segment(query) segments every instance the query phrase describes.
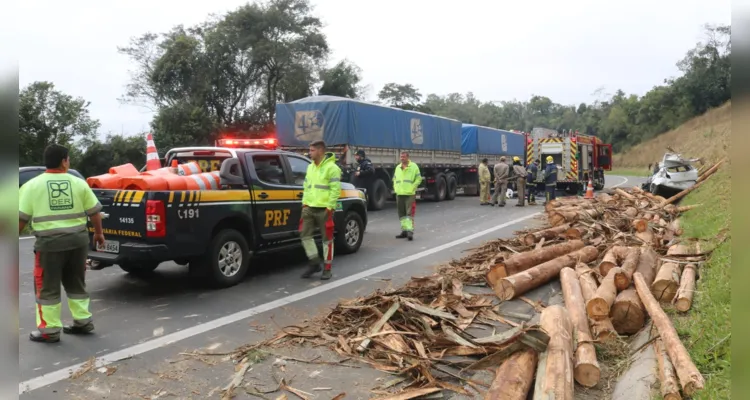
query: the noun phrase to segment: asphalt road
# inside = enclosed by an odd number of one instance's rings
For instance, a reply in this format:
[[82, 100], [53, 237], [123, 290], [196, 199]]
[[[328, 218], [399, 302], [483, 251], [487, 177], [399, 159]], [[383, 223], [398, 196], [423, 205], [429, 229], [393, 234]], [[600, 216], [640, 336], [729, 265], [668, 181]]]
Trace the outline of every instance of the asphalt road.
[[[363, 245], [358, 253], [334, 258], [334, 278], [326, 283], [316, 279], [305, 280], [298, 278], [304, 267], [303, 250], [282, 257], [254, 259], [250, 276], [237, 286], [221, 290], [208, 290], [195, 287], [188, 281], [187, 268], [170, 263], [163, 263], [149, 279], [132, 277], [115, 266], [99, 271], [88, 271], [87, 284], [92, 297], [91, 305], [98, 333], [88, 337], [64, 336], [58, 344], [33, 343], [28, 340], [29, 331], [35, 330], [33, 284], [33, 239], [21, 239], [19, 247], [20, 268], [19, 289], [20, 324], [19, 335], [19, 372], [22, 390], [29, 391], [28, 398], [48, 398], [50, 391], [60, 389], [70, 370], [94, 356], [106, 363], [134, 355], [146, 358], [171, 346], [181, 346], [192, 340], [215, 337], [240, 322], [265, 313], [284, 312], [285, 306], [300, 303], [322, 310], [340, 297], [354, 297], [369, 293], [380, 280], [401, 280], [420, 273], [441, 262], [461, 257], [461, 251], [493, 238], [510, 236], [513, 232], [535, 223], [534, 215], [542, 211], [541, 206], [517, 208], [513, 199], [505, 208], [479, 207], [477, 198], [458, 196], [455, 200], [440, 203], [420, 202], [417, 207], [415, 241], [409, 242], [393, 238], [399, 231], [394, 204], [389, 204], [385, 210], [370, 213], [370, 220]], [[607, 187], [640, 185], [642, 178], [610, 176]], [[69, 312], [63, 306], [63, 319], [69, 320]]]

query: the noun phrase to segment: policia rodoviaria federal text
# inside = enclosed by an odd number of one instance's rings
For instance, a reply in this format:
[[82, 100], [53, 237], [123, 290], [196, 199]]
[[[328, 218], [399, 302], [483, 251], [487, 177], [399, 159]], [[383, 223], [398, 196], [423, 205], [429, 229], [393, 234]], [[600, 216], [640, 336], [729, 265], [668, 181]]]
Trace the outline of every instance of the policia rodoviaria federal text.
[[[105, 240], [102, 232], [101, 205], [86, 182], [66, 172], [70, 166], [68, 148], [54, 144], [46, 148], [44, 154], [45, 172], [29, 181], [21, 187], [19, 195], [19, 234], [30, 221], [36, 239], [35, 244], [34, 285], [36, 301], [36, 316], [37, 330], [30, 333], [29, 339], [36, 342], [59, 342], [61, 331], [67, 334], [89, 334], [95, 329], [89, 309], [90, 302], [85, 283], [86, 261], [89, 248], [87, 217], [92, 221], [95, 230], [94, 241], [99, 245], [103, 245]], [[73, 318], [73, 325], [63, 326], [61, 320], [61, 284], [64, 288], [68, 299], [67, 303]]]

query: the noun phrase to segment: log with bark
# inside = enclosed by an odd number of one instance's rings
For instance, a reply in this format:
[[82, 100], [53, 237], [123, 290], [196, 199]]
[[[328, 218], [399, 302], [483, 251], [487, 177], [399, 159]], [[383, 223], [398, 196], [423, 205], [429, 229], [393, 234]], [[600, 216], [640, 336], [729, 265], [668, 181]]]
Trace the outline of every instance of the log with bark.
[[617, 292], [614, 280], [615, 275], [623, 271], [618, 267], [613, 267], [603, 279], [594, 296], [586, 304], [586, 309], [588, 317], [595, 320], [600, 320], [609, 317], [610, 313], [610, 308], [614, 302], [617, 295]]
[[624, 246], [612, 246], [605, 254], [598, 266], [598, 271], [601, 276], [606, 277], [611, 269], [619, 265], [625, 253], [626, 249]]
[[669, 225], [669, 229], [673, 232], [675, 236], [680, 236], [683, 234], [683, 230], [681, 227], [681, 221], [679, 218], [675, 218]]
[[652, 248], [648, 247], [641, 247], [639, 260], [637, 270], [639, 272], [643, 275], [645, 281], [650, 288], [654, 280], [656, 274], [657, 266], [658, 255]]
[[690, 256], [696, 254], [696, 250], [695, 245], [691, 244], [679, 243], [673, 245], [668, 248], [666, 255], [669, 256]]
[[569, 313], [574, 330], [576, 341], [575, 353], [574, 376], [576, 381], [580, 384], [587, 387], [593, 387], [599, 382], [601, 371], [596, 358], [596, 354], [585, 309], [585, 305], [578, 276], [575, 270], [566, 268], [561, 271], [560, 276], [565, 305]]
[[599, 252], [594, 246], [587, 246], [583, 248], [548, 261], [526, 270], [501, 279], [493, 288], [497, 296], [502, 300], [510, 300], [525, 293], [530, 290], [542, 285], [557, 277], [563, 268], [572, 268], [579, 262], [587, 263], [597, 259]]
[[660, 390], [663, 400], [681, 400], [677, 379], [673, 366], [664, 346], [663, 339], [659, 338], [654, 341], [654, 349], [657, 360], [658, 375], [660, 383]]
[[527, 246], [533, 246], [539, 241], [543, 238], [549, 240], [556, 238], [564, 233], [568, 229], [570, 229], [571, 225], [566, 224], [526, 234], [523, 239], [523, 243]]
[[642, 232], [635, 232], [635, 236], [639, 239], [645, 244], [650, 246], [654, 246], [658, 244], [657, 238], [655, 237], [653, 229], [649, 226]]
[[594, 296], [596, 291], [598, 287], [597, 278], [595, 275], [596, 272], [583, 263], [579, 263], [575, 266], [575, 270], [578, 276], [584, 301], [585, 303]]
[[702, 206], [702, 204], [696, 204], [692, 205], [680, 206], [676, 208], [676, 213], [683, 213]]
[[619, 335], [631, 335], [636, 333], [645, 326], [646, 319], [646, 314], [642, 303], [634, 287], [631, 286], [618, 294], [610, 310], [610, 318], [614, 328]]
[[682, 191], [667, 199], [661, 203], [661, 207], [663, 207], [676, 201], [682, 198], [691, 192], [695, 190], [701, 186], [706, 181], [702, 181], [698, 183], [697, 183], [689, 188]]
[[573, 326], [569, 315], [566, 309], [559, 305], [553, 305], [544, 309], [541, 314], [540, 325], [550, 338], [547, 348], [540, 357], [537, 372], [533, 400], [573, 400], [574, 391], [573, 352]]
[[501, 262], [494, 265], [487, 274], [486, 278], [491, 287], [495, 287], [500, 279], [523, 271], [540, 264], [577, 250], [581, 249], [585, 246], [583, 241], [579, 240], [570, 241], [516, 254]]
[[678, 311], [685, 312], [689, 310], [691, 306], [695, 288], [696, 272], [697, 270], [695, 264], [689, 264], [684, 267], [681, 278], [679, 288], [674, 298], [674, 304]]
[[661, 302], [671, 302], [675, 296], [679, 286], [681, 273], [680, 266], [675, 263], [665, 262], [660, 268], [651, 286], [651, 289], [654, 297]]
[[534, 373], [537, 368], [538, 356], [537, 352], [529, 347], [514, 353], [503, 362], [497, 369], [496, 376], [484, 398], [486, 400], [526, 400], [534, 378]]
[[591, 326], [592, 335], [595, 340], [602, 343], [617, 337], [617, 334], [609, 317], [599, 320], [588, 319]]
[[713, 166], [701, 174], [696, 181], [696, 183], [700, 183], [700, 182], [704, 181], [718, 170], [721, 165], [722, 164], [728, 159], [725, 157], [718, 162]]
[[585, 209], [581, 208], [576, 210], [554, 210], [549, 212], [548, 219], [549, 223], [553, 226], [557, 226], [566, 223], [571, 223], [593, 219], [597, 219], [603, 215], [603, 211], [598, 209]]
[[645, 219], [641, 218], [637, 218], [632, 221], [632, 225], [636, 232], [643, 232], [647, 230], [648, 226], [648, 221]]
[[624, 273], [624, 277], [615, 277], [615, 282], [618, 292], [626, 289], [631, 286], [632, 276], [637, 268], [640, 256], [640, 249], [638, 248], [632, 247], [627, 249], [624, 259], [621, 265], [621, 268]]
[[699, 390], [703, 389], [705, 384], [704, 379], [692, 361], [686, 349], [680, 339], [668, 316], [664, 312], [640, 273], [635, 272], [634, 279], [637, 292], [640, 298], [658, 331], [666, 349], [668, 355], [674, 366], [682, 388], [684, 392], [687, 396], [692, 396]]

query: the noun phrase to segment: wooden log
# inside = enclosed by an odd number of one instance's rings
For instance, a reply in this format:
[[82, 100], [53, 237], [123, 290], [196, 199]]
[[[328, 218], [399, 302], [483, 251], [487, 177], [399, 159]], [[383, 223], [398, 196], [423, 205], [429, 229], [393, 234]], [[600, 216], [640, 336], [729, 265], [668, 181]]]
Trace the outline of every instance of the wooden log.
[[640, 256], [640, 249], [635, 247], [631, 248], [627, 248], [626, 254], [622, 263], [621, 268], [624, 274], [621, 276], [615, 276], [615, 282], [618, 292], [625, 290], [631, 285], [633, 275], [637, 268]]
[[633, 220], [632, 221], [632, 225], [636, 232], [643, 232], [648, 228], [648, 224], [647, 220], [638, 218]]
[[629, 200], [634, 201], [636, 200], [636, 197], [628, 193], [622, 189], [621, 188], [617, 188], [616, 187], [615, 192], [624, 198]]
[[567, 225], [563, 225], [531, 233], [526, 234], [523, 239], [524, 244], [527, 246], [534, 246], [537, 242], [543, 238], [547, 240], [553, 239], [559, 236], [572, 226], [565, 224]]
[[697, 183], [689, 188], [682, 191], [667, 199], [663, 201], [660, 205], [662, 208], [667, 205], [673, 203], [693, 191], [699, 188], [706, 181], [702, 181], [702, 182]]
[[695, 245], [689, 244], [679, 243], [669, 247], [666, 254], [668, 256], [688, 256], [696, 254], [696, 250]]
[[702, 204], [693, 204], [695, 205], [690, 205], [680, 206], [676, 208], [676, 213], [683, 213], [702, 206]]
[[563, 210], [557, 209], [548, 213], [548, 220], [551, 225], [556, 226], [566, 223], [574, 223], [581, 220], [599, 219], [602, 216], [603, 212], [602, 210], [594, 209]]
[[718, 162], [713, 166], [701, 174], [696, 181], [696, 183], [699, 183], [705, 180], [718, 170], [722, 163], [726, 161], [727, 157], [724, 157]]
[[595, 271], [583, 263], [579, 263], [575, 266], [575, 270], [578, 276], [579, 281], [584, 301], [584, 303], [594, 297], [598, 286], [595, 276]]
[[641, 273], [647, 285], [651, 286], [654, 280], [656, 274], [658, 254], [650, 247], [641, 247], [639, 260], [637, 268], [637, 272]]
[[526, 348], [514, 353], [503, 362], [497, 369], [495, 378], [484, 398], [486, 400], [525, 400], [534, 380], [534, 374], [537, 367], [538, 355], [536, 351], [530, 348]]
[[686, 349], [680, 339], [669, 318], [663, 310], [656, 299], [652, 294], [650, 289], [643, 279], [641, 274], [637, 273], [633, 276], [637, 292], [648, 313], [653, 321], [658, 330], [667, 353], [674, 366], [682, 388], [686, 396], [692, 396], [699, 390], [703, 389], [705, 384], [704, 379], [692, 361]]
[[674, 304], [678, 311], [685, 312], [689, 310], [691, 306], [695, 288], [696, 270], [696, 266], [692, 264], [689, 264], [684, 267], [681, 278], [679, 287], [674, 299]]
[[596, 196], [596, 200], [601, 203], [604, 204], [612, 204], [616, 203], [616, 199], [615, 201], [609, 194], [605, 193], [600, 193], [600, 194]]
[[500, 279], [510, 276], [561, 256], [583, 248], [585, 244], [580, 240], [574, 240], [542, 248], [516, 254], [501, 262], [494, 265], [487, 274], [486, 278], [491, 287], [495, 287]]
[[608, 317], [601, 320], [588, 319], [591, 326], [592, 335], [596, 341], [603, 343], [616, 337], [617, 335], [610, 318]]
[[497, 296], [502, 300], [510, 300], [527, 292], [528, 291], [548, 282], [559, 275], [560, 271], [564, 268], [572, 268], [579, 262], [587, 263], [597, 259], [599, 252], [594, 246], [587, 246], [574, 252], [553, 259], [521, 272], [501, 279], [493, 288]]
[[536, 382], [533, 400], [573, 400], [574, 392], [573, 350], [573, 327], [567, 310], [559, 305], [553, 305], [544, 309], [541, 314], [540, 325], [550, 338], [547, 349], [540, 358], [539, 365], [536, 376]]
[[643, 232], [637, 232], [636, 231], [635, 236], [639, 239], [645, 244], [650, 245], [648, 246], [653, 246], [656, 244], [655, 237], [653, 230], [651, 227], [647, 227]]
[[681, 270], [678, 264], [666, 262], [660, 268], [651, 286], [653, 296], [660, 302], [671, 302], [675, 296], [679, 286]]
[[645, 325], [646, 319], [645, 309], [634, 287], [631, 286], [618, 294], [610, 310], [610, 318], [614, 328], [619, 335], [631, 335], [638, 332]]
[[564, 236], [567, 240], [575, 240], [580, 239], [586, 234], [587, 230], [580, 226], [576, 226], [569, 229], [565, 231]]
[[621, 246], [614, 246], [605, 253], [603, 258], [598, 267], [598, 271], [601, 276], [606, 277], [611, 269], [618, 266], [618, 260], [617, 256], [621, 250], [618, 248]]
[[580, 384], [586, 387], [593, 387], [599, 382], [601, 371], [596, 358], [596, 352], [594, 346], [586, 313], [584, 300], [576, 271], [570, 268], [566, 268], [561, 271], [560, 276], [565, 305], [569, 313], [574, 330], [576, 341], [575, 353], [574, 376], [576, 381]]
[[615, 300], [617, 293], [614, 281], [614, 276], [618, 273], [622, 272], [619, 267], [613, 267], [603, 279], [594, 296], [586, 304], [586, 309], [588, 317], [595, 320], [600, 320], [609, 317], [610, 313], [610, 308]]
[[660, 382], [660, 390], [663, 400], [681, 400], [677, 379], [672, 363], [668, 356], [662, 340], [663, 339], [659, 338], [654, 341], [654, 349], [657, 361], [658, 375]]
[[635, 218], [638, 214], [638, 210], [636, 208], [632, 207], [627, 207], [625, 210], [624, 214], [629, 217], [631, 218]]
[[676, 236], [680, 236], [683, 234], [683, 230], [681, 227], [681, 222], [679, 218], [678, 218], [674, 220], [669, 224], [669, 228]]

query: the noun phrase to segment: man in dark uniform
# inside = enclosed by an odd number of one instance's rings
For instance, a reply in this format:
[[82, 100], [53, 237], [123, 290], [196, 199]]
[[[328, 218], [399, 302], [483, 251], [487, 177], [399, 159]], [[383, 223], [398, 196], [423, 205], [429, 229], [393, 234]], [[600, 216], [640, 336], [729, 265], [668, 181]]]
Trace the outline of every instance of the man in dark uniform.
[[548, 156], [546, 159], [546, 164], [544, 172], [544, 179], [546, 199], [544, 206], [550, 201], [555, 199], [556, 190], [557, 182], [558, 168], [554, 161], [553, 156]]
[[374, 176], [375, 178], [375, 170], [373, 165], [370, 160], [366, 158], [366, 154], [364, 150], [360, 149], [355, 153], [355, 159], [358, 164], [352, 180], [355, 187], [366, 188], [369, 194], [371, 186]]

